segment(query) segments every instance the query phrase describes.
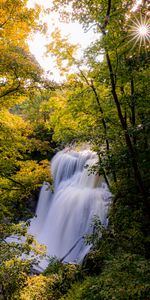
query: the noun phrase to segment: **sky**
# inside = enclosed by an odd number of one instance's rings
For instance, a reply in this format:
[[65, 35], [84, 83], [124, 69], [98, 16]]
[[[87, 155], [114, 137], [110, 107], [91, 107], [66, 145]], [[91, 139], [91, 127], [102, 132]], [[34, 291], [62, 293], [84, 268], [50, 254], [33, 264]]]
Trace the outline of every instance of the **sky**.
[[[45, 45], [49, 43], [51, 40], [50, 36], [53, 30], [57, 27], [61, 30], [62, 36], [68, 36], [69, 34], [69, 41], [74, 44], [78, 44], [80, 45], [80, 49], [77, 56], [81, 56], [83, 51], [91, 42], [95, 40], [96, 36], [96, 34], [91, 30], [86, 33], [84, 31], [79, 23], [71, 23], [73, 22], [67, 23], [63, 23], [59, 21], [59, 17], [57, 13], [53, 13], [53, 14], [45, 16], [41, 16], [42, 20], [46, 22], [48, 26], [48, 28], [47, 37], [39, 33], [34, 34], [30, 40], [28, 42], [31, 53], [34, 55], [39, 63], [43, 68], [49, 79], [59, 81], [63, 80], [63, 77], [60, 76], [59, 71], [56, 67], [55, 65], [54, 58], [51, 56], [46, 57], [44, 54], [46, 50]], [[45, 8], [50, 8], [51, 4], [51, 0], [28, 0], [28, 7], [34, 7], [35, 3], [41, 5]]]
[[[48, 27], [47, 37], [39, 33], [34, 34], [30, 40], [28, 41], [30, 50], [44, 70], [48, 78], [55, 81], [62, 81], [64, 78], [60, 76], [59, 71], [56, 67], [54, 59], [51, 55], [47, 56], [45, 55], [46, 49], [45, 45], [52, 41], [50, 36], [53, 30], [57, 27], [61, 30], [62, 36], [69, 36], [69, 41], [74, 44], [80, 44], [80, 49], [77, 56], [81, 56], [83, 51], [90, 43], [96, 39], [96, 35], [92, 29], [85, 33], [82, 27], [79, 23], [63, 23], [59, 21], [59, 17], [57, 13], [49, 14], [50, 15], [41, 16], [41, 19], [47, 23]], [[39, 4], [45, 8], [50, 8], [53, 0], [28, 0], [28, 7], [34, 7], [35, 4]], [[143, 0], [137, 0], [135, 5], [132, 10], [134, 12], [142, 1]]]
[[142, 0], [136, 0], [136, 3], [132, 9], [133, 12], [136, 11], [136, 10], [138, 7], [142, 2]]

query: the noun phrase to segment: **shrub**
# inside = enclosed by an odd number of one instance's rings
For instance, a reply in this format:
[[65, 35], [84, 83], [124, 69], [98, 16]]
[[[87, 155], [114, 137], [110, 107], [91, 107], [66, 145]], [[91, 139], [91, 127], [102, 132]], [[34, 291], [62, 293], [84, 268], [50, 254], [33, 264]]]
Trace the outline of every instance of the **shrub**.
[[60, 293], [58, 289], [56, 288], [58, 281], [59, 283], [60, 277], [57, 275], [45, 276], [41, 274], [41, 275], [36, 276], [28, 277], [25, 287], [20, 292], [20, 296], [17, 296], [19, 297], [15, 299], [26, 300], [54, 300], [59, 299], [60, 295]]
[[103, 271], [100, 276], [91, 277], [87, 277], [82, 284], [76, 283], [64, 298], [61, 298], [61, 300], [105, 300], [109, 299], [116, 300], [142, 300], [150, 299], [150, 264], [144, 259], [136, 255], [125, 254], [121, 257], [115, 258], [112, 260], [107, 262]]

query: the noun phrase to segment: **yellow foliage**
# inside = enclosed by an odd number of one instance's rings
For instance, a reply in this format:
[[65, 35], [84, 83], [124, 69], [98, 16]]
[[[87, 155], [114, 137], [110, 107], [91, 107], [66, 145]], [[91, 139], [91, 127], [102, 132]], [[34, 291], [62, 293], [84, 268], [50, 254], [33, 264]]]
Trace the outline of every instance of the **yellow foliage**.
[[55, 284], [60, 281], [60, 276], [56, 275], [56, 274], [49, 276], [44, 276], [41, 274], [42, 275], [29, 277], [28, 276], [25, 287], [23, 289], [20, 293], [20, 300], [51, 300], [58, 299], [56, 295], [57, 295], [59, 291], [55, 290]]
[[52, 41], [52, 42], [47, 45], [47, 53], [51, 53], [55, 58], [57, 69], [58, 67], [62, 75], [64, 75], [64, 73], [68, 72], [74, 63], [74, 56], [76, 53], [80, 45], [70, 44], [68, 40], [68, 36], [62, 38], [60, 30], [57, 27], [51, 35]]
[[[37, 5], [35, 9], [28, 9], [26, 5], [27, 4], [27, 0], [1, 0], [0, 15], [1, 15], [0, 22], [2, 40], [3, 38], [6, 46], [6, 40], [14, 44], [15, 45], [20, 46], [24, 45], [24, 43], [28, 36], [31, 31], [32, 30], [37, 27], [37, 19], [39, 16], [40, 11], [40, 7], [38, 6]], [[27, 48], [27, 44], [26, 42], [26, 46]]]
[[30, 189], [33, 184], [33, 189], [35, 189], [38, 187], [36, 186], [41, 186], [41, 184], [44, 180], [50, 182], [50, 169], [48, 160], [44, 160], [39, 163], [39, 165], [36, 161], [30, 160], [28, 161], [21, 161], [17, 163], [18, 167], [19, 165], [20, 171], [18, 171], [16, 175], [13, 176], [13, 180], [14, 179], [17, 181], [22, 182], [25, 186], [29, 186]]
[[2, 0], [0, 10], [0, 29], [1, 33], [0, 46], [0, 61], [1, 65], [0, 76], [1, 89], [0, 98], [1, 107], [11, 108], [14, 104], [22, 102], [29, 93], [29, 87], [33, 86], [33, 82], [40, 81], [38, 79], [42, 72], [41, 68], [35, 60], [33, 56], [29, 53], [29, 49], [27, 39], [31, 33], [35, 30], [40, 30], [40, 25], [38, 24], [38, 20], [40, 12], [40, 8], [41, 7], [37, 6], [33, 9], [28, 9], [27, 4], [27, 0]]

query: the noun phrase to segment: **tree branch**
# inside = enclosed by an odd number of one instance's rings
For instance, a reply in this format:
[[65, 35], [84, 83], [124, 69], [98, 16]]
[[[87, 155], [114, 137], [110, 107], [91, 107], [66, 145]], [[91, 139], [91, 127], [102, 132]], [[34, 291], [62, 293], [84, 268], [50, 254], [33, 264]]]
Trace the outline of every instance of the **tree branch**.
[[20, 188], [12, 188], [0, 187], [1, 190], [6, 190], [11, 191], [14, 190], [12, 191], [16, 190], [15, 191], [22, 189]]
[[111, 0], [108, 0], [108, 3], [106, 15], [104, 21], [102, 25], [98, 24], [97, 24], [100, 29], [101, 30], [103, 35], [106, 35], [106, 28], [108, 24], [110, 16], [111, 6]]
[[1, 98], [17, 91], [18, 91], [18, 90], [20, 86], [20, 82], [19, 81], [17, 87], [13, 88], [11, 88], [0, 95], [0, 99]]
[[6, 179], [7, 179], [18, 185], [19, 185], [24, 188], [26, 187], [22, 184], [22, 183], [15, 180], [10, 177], [6, 177]]
[[[143, 196], [147, 210], [149, 211], [150, 207], [144, 185], [140, 170], [138, 165], [138, 161], [137, 161], [135, 148], [132, 144], [132, 143], [128, 130], [127, 124], [123, 116], [121, 106], [116, 90], [115, 78], [114, 77], [112, 65], [109, 53], [107, 49], [105, 49], [106, 55], [106, 59], [108, 67], [111, 85], [113, 98], [115, 103], [118, 115], [119, 120], [122, 128], [124, 132], [125, 141], [131, 157], [132, 162], [132, 166], [134, 173], [135, 181], [137, 184], [141, 193]], [[106, 31], [105, 30], [108, 23], [109, 18], [110, 14], [111, 4], [111, 0], [108, 0], [108, 5], [107, 9], [106, 16], [103, 26], [99, 26], [104, 36], [106, 35]]]
[[4, 27], [6, 23], [7, 23], [11, 16], [13, 11], [14, 11], [15, 7], [15, 4], [12, 8], [12, 10], [11, 10], [9, 15], [7, 19], [2, 23], [0, 24], [0, 28]]

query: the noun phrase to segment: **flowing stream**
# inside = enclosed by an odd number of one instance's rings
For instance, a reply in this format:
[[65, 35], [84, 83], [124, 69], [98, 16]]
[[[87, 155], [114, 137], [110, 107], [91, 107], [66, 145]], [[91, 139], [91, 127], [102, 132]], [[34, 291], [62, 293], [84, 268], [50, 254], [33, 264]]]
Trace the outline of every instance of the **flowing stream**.
[[[97, 157], [95, 153], [91, 151], [84, 151], [78, 152], [71, 150], [64, 150], [57, 153], [52, 160], [51, 165], [52, 174], [54, 179], [54, 192], [51, 192], [47, 183], [44, 183], [41, 189], [36, 212], [36, 216], [31, 221], [29, 232], [35, 236], [38, 242], [47, 246], [47, 252], [49, 256], [56, 256], [66, 262], [80, 263], [88, 252], [91, 246], [85, 244], [83, 236], [92, 232], [92, 228], [91, 223], [94, 216], [98, 216], [102, 224], [107, 226], [108, 221], [107, 216], [108, 208], [111, 196], [107, 186], [102, 177], [89, 172], [90, 167], [96, 164], [97, 160]], [[42, 269], [47, 266], [48, 263], [45, 259], [41, 264]]]

